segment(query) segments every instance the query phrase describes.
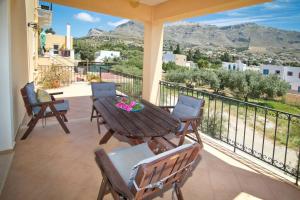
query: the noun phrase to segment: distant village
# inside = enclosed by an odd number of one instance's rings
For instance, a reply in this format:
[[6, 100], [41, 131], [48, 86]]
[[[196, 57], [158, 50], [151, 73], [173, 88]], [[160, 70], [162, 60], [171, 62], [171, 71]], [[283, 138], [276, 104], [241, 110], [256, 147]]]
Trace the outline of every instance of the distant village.
[[[259, 72], [265, 75], [269, 75], [274, 74], [278, 76], [290, 84], [290, 92], [300, 94], [300, 67], [294, 67], [290, 66], [278, 65], [274, 64], [272, 59], [266, 60], [264, 62], [265, 64], [258, 63], [252, 64], [247, 64], [241, 60], [245, 60], [244, 56], [241, 58], [237, 55], [238, 59], [236, 59], [232, 62], [222, 62], [221, 66], [224, 70], [241, 71], [251, 70]], [[46, 49], [48, 50], [45, 56], [39, 60], [41, 66], [42, 65], [49, 62], [58, 61], [66, 65], [72, 65], [72, 67], [76, 63], [73, 46], [73, 38], [71, 35], [71, 26], [67, 23], [66, 30], [66, 36], [57, 35], [49, 33], [46, 36]], [[162, 62], [164, 63], [168, 63], [172, 62], [179, 66], [185, 67], [191, 69], [198, 67], [197, 64], [192, 61], [187, 60], [187, 56], [183, 54], [176, 54], [171, 51], [163, 51]], [[121, 59], [121, 52], [117, 51], [102, 50], [95, 52], [95, 60], [93, 61], [103, 63], [108, 59], [114, 59], [118, 58]], [[218, 55], [210, 51], [204, 51], [206, 56], [216, 56]]]
[[[290, 92], [300, 93], [300, 67], [295, 67], [278, 65], [266, 64], [260, 64], [259, 66], [253, 65], [249, 66], [238, 59], [234, 62], [222, 62], [222, 68], [225, 70], [242, 71], [251, 70], [259, 72], [265, 75], [269, 75], [274, 74], [278, 76], [283, 80], [284, 80], [290, 84]], [[197, 64], [192, 61], [188, 61], [186, 55], [180, 54], [175, 54], [170, 51], [164, 51], [162, 58], [163, 63], [167, 63], [172, 62], [179, 66], [186, 67], [190, 69], [198, 67]], [[119, 51], [110, 51], [102, 50], [95, 53], [95, 62], [103, 62], [107, 59], [119, 58], [121, 56]]]

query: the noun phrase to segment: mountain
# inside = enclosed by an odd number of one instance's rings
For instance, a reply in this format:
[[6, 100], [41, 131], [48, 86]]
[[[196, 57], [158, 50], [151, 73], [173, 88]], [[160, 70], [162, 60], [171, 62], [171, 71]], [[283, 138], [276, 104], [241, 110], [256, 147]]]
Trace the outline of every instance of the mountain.
[[144, 29], [143, 24], [132, 21], [129, 21], [129, 22], [122, 24], [118, 26], [111, 32], [113, 35], [117, 35], [131, 37], [136, 37], [141, 39], [143, 36]]
[[[179, 43], [182, 47], [209, 49], [216, 48], [232, 48], [249, 50], [250, 52], [271, 53], [275, 54], [279, 52], [285, 52], [290, 51], [297, 54], [296, 57], [300, 57], [300, 32], [283, 30], [259, 25], [252, 23], [248, 23], [236, 25], [221, 27], [210, 25], [205, 25], [198, 23], [173, 23], [165, 26], [164, 31], [164, 44], [167, 45]], [[90, 37], [96, 37], [107, 36], [117, 38], [119, 38], [130, 41], [131, 39], [138, 40], [142, 42], [143, 38], [143, 24], [136, 22], [130, 21], [118, 26], [113, 30], [109, 32], [102, 31], [98, 29], [91, 29], [87, 36]]]
[[88, 32], [88, 37], [96, 37], [103, 36], [107, 33], [106, 32], [100, 29], [96, 28], [91, 28]]

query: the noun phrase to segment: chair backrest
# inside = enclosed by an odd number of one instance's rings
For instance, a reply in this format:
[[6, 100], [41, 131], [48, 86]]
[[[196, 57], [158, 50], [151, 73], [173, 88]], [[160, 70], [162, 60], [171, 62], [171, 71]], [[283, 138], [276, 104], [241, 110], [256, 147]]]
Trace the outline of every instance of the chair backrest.
[[21, 94], [23, 99], [27, 114], [30, 116], [32, 115], [32, 105], [38, 103], [36, 96], [34, 85], [34, 84], [32, 81], [31, 83], [27, 83], [22, 89], [21, 87]]
[[131, 190], [135, 195], [136, 199], [142, 199], [148, 196], [160, 191], [161, 189], [169, 187], [172, 184], [176, 182], [180, 183], [184, 178], [189, 171], [194, 167], [193, 165], [200, 156], [199, 152], [200, 150], [200, 145], [197, 143], [182, 145], [176, 148], [157, 155], [153, 157], [143, 160], [135, 166], [138, 167], [137, 172], [135, 176], [133, 184], [129, 185]]
[[173, 116], [177, 118], [182, 118], [197, 117], [201, 117], [203, 114], [203, 109], [205, 104], [205, 100], [203, 99], [198, 99], [194, 97], [181, 95], [180, 97], [179, 95], [178, 101], [172, 113]]
[[116, 95], [116, 84], [112, 82], [108, 82], [104, 83], [91, 83], [92, 92], [92, 96], [95, 98], [108, 97], [115, 97]]

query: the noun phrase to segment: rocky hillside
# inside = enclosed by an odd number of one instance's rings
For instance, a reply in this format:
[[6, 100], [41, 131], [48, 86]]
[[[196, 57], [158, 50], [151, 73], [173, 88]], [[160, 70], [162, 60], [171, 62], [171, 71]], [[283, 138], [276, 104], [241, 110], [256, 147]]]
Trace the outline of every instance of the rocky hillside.
[[[202, 25], [198, 23], [185, 23], [187, 24], [171, 25], [167, 25], [165, 28], [165, 39], [189, 46], [204, 46], [208, 45], [226, 47], [233, 47], [237, 48], [242, 47], [259, 47], [266, 48], [270, 47], [281, 48], [291, 48], [300, 49], [300, 32], [281, 30], [269, 27], [262, 26], [252, 23], [231, 26], [221, 27], [206, 25]], [[97, 37], [106, 35], [118, 37], [129, 38], [136, 37], [134, 38], [142, 39], [143, 35], [143, 25], [132, 21], [118, 26], [112, 31], [108, 32], [98, 29], [90, 29], [87, 36]]]

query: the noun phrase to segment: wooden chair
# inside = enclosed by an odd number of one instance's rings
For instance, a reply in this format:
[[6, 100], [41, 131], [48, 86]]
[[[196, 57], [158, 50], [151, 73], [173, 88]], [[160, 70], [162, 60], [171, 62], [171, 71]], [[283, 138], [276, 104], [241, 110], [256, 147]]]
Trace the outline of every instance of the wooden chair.
[[196, 165], [200, 158], [200, 145], [197, 143], [183, 145], [171, 150], [155, 155], [147, 143], [142, 144], [127, 148], [114, 151], [108, 154], [102, 149], [96, 152], [96, 160], [100, 168], [103, 177], [98, 196], [98, 200], [102, 200], [107, 193], [110, 192], [114, 199], [133, 199], [138, 200], [147, 198], [148, 199], [160, 195], [165, 191], [173, 186], [174, 191], [178, 199], [182, 200], [183, 196], [180, 188]]
[[65, 124], [68, 121], [65, 115], [69, 109], [69, 102], [65, 100], [55, 100], [54, 95], [62, 94], [62, 92], [54, 93], [50, 93], [52, 101], [42, 103], [38, 102], [34, 88], [34, 83], [32, 82], [27, 84], [20, 90], [24, 102], [27, 113], [31, 118], [28, 124], [27, 125], [28, 127], [21, 139], [22, 140], [26, 139], [40, 119], [51, 117], [56, 117], [62, 128], [64, 129], [65, 133], [71, 133]]
[[[201, 125], [203, 117], [203, 111], [205, 103], [205, 99], [198, 99], [193, 97], [181, 95], [182, 96], [179, 96], [177, 104], [174, 106], [162, 106], [160, 107], [170, 112], [171, 112], [171, 115], [178, 119], [181, 123], [181, 125], [176, 135], [181, 137], [178, 145], [182, 145], [184, 142], [185, 136], [188, 134], [194, 133], [196, 136], [198, 142], [201, 146], [202, 148], [203, 144], [198, 131], [197, 128]], [[172, 112], [171, 111], [172, 108]]]
[[[98, 82], [94, 83], [91, 83], [92, 94], [91, 98], [93, 102], [100, 98], [109, 97], [114, 97], [119, 96], [121, 95], [117, 95], [116, 90], [116, 84], [112, 82]], [[93, 119], [93, 118], [97, 118], [97, 121], [98, 133], [100, 133], [100, 124], [104, 122], [100, 122], [101, 113], [100, 115], [100, 112], [99, 114], [92, 103], [92, 110], [90, 118], [91, 123]]]

